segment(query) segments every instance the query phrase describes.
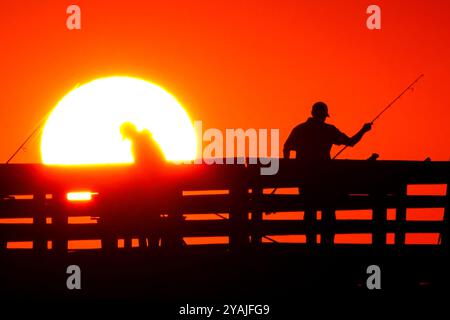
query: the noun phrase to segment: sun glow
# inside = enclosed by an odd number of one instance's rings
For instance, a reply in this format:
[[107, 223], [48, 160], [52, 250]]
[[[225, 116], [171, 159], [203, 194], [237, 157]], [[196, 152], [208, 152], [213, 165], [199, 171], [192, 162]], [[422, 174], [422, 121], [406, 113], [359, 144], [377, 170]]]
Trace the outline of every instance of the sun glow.
[[72, 90], [59, 102], [46, 121], [41, 138], [41, 156], [44, 164], [99, 164], [130, 163], [134, 161], [131, 151], [131, 143], [127, 140], [123, 140], [120, 131], [120, 126], [127, 121], [133, 122], [139, 130], [148, 129], [162, 149], [167, 160], [191, 160], [195, 158], [196, 150], [196, 141], [195, 132], [188, 115], [181, 105], [174, 97], [159, 86], [140, 79], [128, 77], [109, 77], [95, 80]]
[[67, 200], [72, 201], [82, 201], [82, 202], [86, 201], [90, 201], [92, 200], [92, 196], [98, 193], [92, 193], [88, 191], [84, 191], [80, 192], [71, 192], [67, 193], [66, 198], [67, 196]]

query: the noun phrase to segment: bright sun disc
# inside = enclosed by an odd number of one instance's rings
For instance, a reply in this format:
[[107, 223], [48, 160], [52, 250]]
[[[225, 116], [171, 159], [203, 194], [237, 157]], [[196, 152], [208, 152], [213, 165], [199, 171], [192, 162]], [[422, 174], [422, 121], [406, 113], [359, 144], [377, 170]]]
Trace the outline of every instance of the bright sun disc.
[[127, 121], [133, 122], [139, 130], [146, 128], [153, 133], [154, 138], [163, 150], [167, 160], [191, 160], [195, 158], [196, 146], [195, 132], [187, 113], [175, 98], [159, 86], [137, 78], [118, 76], [98, 79], [83, 85], [71, 91], [59, 102], [46, 121], [41, 140], [41, 156], [44, 164], [99, 164], [130, 163], [134, 161], [131, 151], [131, 143], [127, 140], [123, 140], [120, 131], [120, 126]]

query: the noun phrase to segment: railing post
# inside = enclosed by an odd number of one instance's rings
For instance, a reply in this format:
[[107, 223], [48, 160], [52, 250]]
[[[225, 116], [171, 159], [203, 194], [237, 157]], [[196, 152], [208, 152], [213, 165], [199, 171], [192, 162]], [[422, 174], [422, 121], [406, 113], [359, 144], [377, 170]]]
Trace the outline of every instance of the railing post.
[[60, 253], [67, 251], [68, 247], [67, 246], [68, 244], [66, 231], [67, 231], [68, 218], [64, 210], [66, 198], [66, 194], [59, 192], [57, 193], [53, 193], [52, 198], [52, 207], [51, 211], [52, 215], [52, 228], [54, 231], [53, 233], [54, 237], [52, 246], [54, 251]]
[[[3, 236], [5, 235], [0, 234], [0, 252], [7, 249], [7, 238]], [[1, 200], [0, 206], [1, 206], [3, 202], [7, 201], [5, 196], [6, 195], [0, 194], [0, 202]]]
[[398, 204], [396, 210], [396, 219], [397, 230], [395, 233], [395, 246], [403, 246], [405, 243], [405, 234], [404, 230], [406, 219], [406, 214], [407, 208], [406, 209], [407, 192], [407, 185], [403, 183], [400, 187], [397, 194]]
[[372, 195], [373, 201], [373, 217], [374, 229], [372, 242], [374, 246], [379, 247], [386, 245], [386, 230], [385, 230], [387, 214], [386, 201], [386, 194], [380, 190], [376, 190]]
[[249, 243], [248, 224], [248, 212], [247, 208], [248, 192], [247, 188], [244, 183], [235, 183], [230, 190], [230, 194], [232, 203], [229, 220], [230, 224], [230, 247], [233, 249], [240, 249], [248, 247]]
[[[260, 244], [261, 244], [262, 239], [262, 235], [260, 231], [256, 226], [262, 221], [262, 211], [260, 210], [256, 210], [251, 213], [252, 227], [254, 231], [252, 232], [251, 237], [251, 241], [252, 245], [256, 246]], [[258, 187], [254, 187], [252, 190], [252, 198], [254, 205], [258, 203], [261, 198], [263, 194], [263, 192], [262, 188]]]
[[443, 224], [444, 222], [443, 230], [441, 236], [441, 241], [442, 245], [448, 249], [450, 245], [449, 241], [450, 227], [450, 181], [447, 181], [446, 192], [446, 200], [444, 212], [444, 219]]
[[[305, 226], [306, 246], [313, 247], [317, 246], [317, 236], [318, 232], [317, 213], [318, 211], [317, 200], [316, 200], [319, 195], [318, 188], [305, 184], [298, 187], [300, 197], [303, 197], [304, 204], [304, 208], [303, 225]], [[321, 243], [323, 243], [323, 227], [323, 220], [321, 220]]]
[[[184, 246], [184, 241], [182, 232], [185, 219], [184, 218], [181, 206], [182, 192], [180, 188], [166, 186], [165, 197], [165, 203], [164, 207], [167, 212], [167, 218], [166, 220], [168, 228], [165, 231], [166, 234], [161, 238], [162, 247], [163, 246], [172, 250], [178, 250]], [[158, 218], [159, 223], [161, 224], [161, 218]]]
[[38, 193], [33, 195], [34, 209], [33, 223], [35, 228], [37, 232], [36, 231], [37, 238], [34, 240], [33, 249], [40, 252], [47, 250], [46, 223], [46, 210], [45, 203], [46, 199], [45, 197], [45, 193]]

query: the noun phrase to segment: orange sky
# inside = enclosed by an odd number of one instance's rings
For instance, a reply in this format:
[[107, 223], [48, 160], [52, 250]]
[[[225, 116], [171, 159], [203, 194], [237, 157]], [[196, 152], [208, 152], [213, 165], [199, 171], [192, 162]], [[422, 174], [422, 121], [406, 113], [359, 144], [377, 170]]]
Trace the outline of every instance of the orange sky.
[[[189, 112], [192, 120], [203, 120], [205, 128], [279, 128], [282, 144], [293, 126], [307, 118], [312, 102], [323, 100], [329, 104], [332, 123], [348, 134], [354, 133], [364, 122], [368, 121], [420, 73], [426, 74], [412, 95], [408, 94], [379, 121], [364, 141], [353, 150], [347, 150], [343, 157], [366, 158], [373, 152], [379, 152], [382, 159], [423, 159], [428, 156], [435, 160], [449, 160], [450, 76], [450, 2], [437, 0], [393, 1], [302, 1], [298, 0], [242, 1], [98, 1], [15, 0], [0, 2], [0, 72], [1, 76], [0, 115], [0, 159], [6, 161], [44, 115], [77, 83], [83, 83], [102, 76], [125, 75], [141, 77], [163, 86], [177, 97]], [[373, 31], [366, 29], [366, 7], [376, 3], [382, 8], [382, 29]], [[69, 31], [66, 27], [66, 7], [74, 3], [81, 7], [82, 30]], [[40, 162], [39, 143], [37, 138], [14, 162]]]

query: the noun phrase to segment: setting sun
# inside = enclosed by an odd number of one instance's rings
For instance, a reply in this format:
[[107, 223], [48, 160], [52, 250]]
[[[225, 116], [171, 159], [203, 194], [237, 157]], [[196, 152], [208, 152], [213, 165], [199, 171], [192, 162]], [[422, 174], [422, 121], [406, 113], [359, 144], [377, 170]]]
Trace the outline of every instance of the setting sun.
[[121, 139], [120, 126], [127, 121], [133, 122], [139, 130], [146, 129], [152, 132], [155, 139], [163, 151], [167, 160], [187, 160], [195, 158], [196, 146], [196, 140], [195, 133], [188, 115], [179, 102], [170, 94], [159, 86], [140, 79], [118, 76], [98, 79], [76, 88], [63, 97], [52, 112], [46, 122], [43, 130], [41, 142], [41, 156], [44, 164], [88, 164], [133, 163], [130, 141]]

